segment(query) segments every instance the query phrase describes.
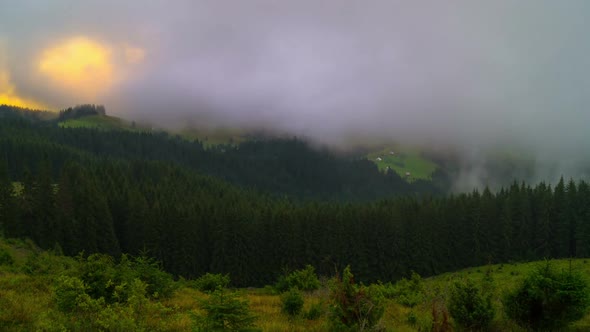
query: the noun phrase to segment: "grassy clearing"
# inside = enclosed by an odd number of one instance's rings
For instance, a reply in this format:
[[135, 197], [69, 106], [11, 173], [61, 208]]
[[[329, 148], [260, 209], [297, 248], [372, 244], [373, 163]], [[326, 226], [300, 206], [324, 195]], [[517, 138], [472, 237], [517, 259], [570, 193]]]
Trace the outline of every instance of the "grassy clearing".
[[[432, 299], [438, 296], [446, 299], [449, 297], [450, 287], [453, 281], [462, 279], [471, 280], [477, 284], [482, 284], [484, 277], [489, 276], [493, 281], [493, 304], [496, 310], [496, 316], [492, 324], [493, 331], [521, 331], [521, 329], [513, 323], [507, 320], [503, 310], [502, 299], [505, 294], [515, 289], [524, 278], [535, 270], [547, 262], [537, 262], [506, 264], [501, 264], [470, 268], [456, 272], [443, 274], [425, 280], [425, 285], [428, 296]], [[590, 259], [563, 259], [549, 261], [552, 266], [557, 270], [571, 270], [579, 272], [586, 276], [590, 276]], [[590, 312], [583, 319], [570, 326], [569, 331], [590, 331]], [[587, 282], [590, 282], [590, 278], [587, 278]]]
[[[470, 268], [457, 272], [447, 273], [431, 278], [423, 279], [424, 295], [423, 301], [412, 308], [397, 303], [395, 299], [386, 300], [385, 313], [380, 324], [387, 331], [430, 331], [433, 322], [432, 313], [433, 307], [442, 310], [446, 310], [446, 302], [449, 297], [452, 282], [456, 280], [469, 279], [480, 285], [486, 276], [491, 277], [493, 281], [494, 304], [496, 315], [491, 327], [491, 331], [525, 331], [505, 317], [502, 306], [502, 298], [505, 293], [515, 288], [524, 277], [545, 262], [531, 262], [533, 263], [502, 264]], [[280, 296], [271, 292], [267, 289], [252, 289], [244, 290], [244, 296], [249, 300], [251, 309], [258, 317], [257, 326], [264, 331], [324, 331], [329, 330], [329, 323], [327, 317], [328, 307], [326, 303], [327, 293], [325, 288], [312, 293], [306, 293], [303, 312], [307, 312], [312, 305], [318, 303], [324, 303], [322, 316], [315, 320], [310, 320], [300, 317], [290, 320], [288, 316], [281, 312], [281, 303]], [[182, 288], [168, 301], [166, 305], [178, 308], [182, 311], [200, 312], [195, 299], [204, 299], [208, 296], [193, 289]], [[569, 269], [571, 263], [571, 268], [590, 276], [590, 260], [578, 259], [570, 261], [566, 260], [552, 260], [551, 264], [557, 269]], [[581, 320], [572, 325], [568, 331], [590, 331], [590, 313]]]
[[[183, 130], [173, 131], [168, 131], [173, 135], [178, 135], [187, 140], [199, 140], [207, 147], [225, 144], [238, 144], [246, 140], [244, 132], [238, 129], [221, 128], [215, 129], [202, 129], [188, 128]], [[73, 119], [68, 119], [59, 123], [59, 126], [65, 128], [91, 128], [105, 130], [120, 130], [140, 132], [151, 131], [154, 129], [128, 122], [118, 117], [99, 115], [92, 115], [90, 116], [85, 116]]]
[[410, 172], [409, 180], [420, 179], [430, 180], [432, 174], [438, 167], [435, 163], [423, 157], [418, 149], [391, 145], [379, 150], [368, 153], [367, 158], [377, 164], [378, 168], [383, 171], [390, 168], [403, 177], [406, 177], [406, 173]]
[[[39, 251], [32, 243], [16, 240], [0, 240], [0, 252], [4, 258], [0, 267], [0, 331], [61, 331], [86, 320], [103, 320], [105, 324], [115, 324], [107, 318], [110, 313], [137, 323], [151, 331], [195, 331], [196, 322], [206, 314], [200, 304], [211, 296], [188, 286], [183, 280], [178, 282], [179, 287], [170, 298], [158, 300], [142, 300], [134, 307], [107, 306], [96, 313], [81, 312], [67, 313], [59, 311], [55, 299], [56, 279], [77, 265], [74, 259]], [[414, 307], [405, 306], [397, 302], [397, 298], [385, 299], [385, 312], [379, 325], [386, 331], [430, 331], [433, 323], [433, 308], [439, 312], [444, 312], [452, 283], [456, 280], [469, 279], [478, 285], [483, 285], [484, 279], [491, 280], [494, 307], [496, 312], [490, 331], [524, 331], [505, 317], [502, 306], [503, 295], [516, 287], [523, 278], [544, 262], [492, 265], [472, 268], [421, 280], [423, 297]], [[324, 284], [320, 289], [304, 295], [305, 301], [302, 315], [292, 318], [281, 311], [282, 303], [279, 295], [271, 288], [238, 290], [240, 297], [248, 300], [250, 308], [257, 317], [256, 326], [263, 331], [329, 331], [328, 313], [329, 309], [327, 288]], [[590, 277], [590, 259], [554, 260], [550, 263], [557, 269], [573, 269]], [[568, 331], [590, 331], [590, 313], [571, 326]], [[304, 314], [319, 303], [321, 314], [317, 319], [306, 319]], [[104, 325], [106, 331], [115, 330], [122, 325]], [[6, 260], [6, 254], [12, 258]]]
[[92, 115], [73, 119], [68, 119], [59, 123], [59, 126], [65, 128], [92, 128], [106, 130], [118, 130], [141, 131], [147, 130], [147, 129], [134, 126], [133, 123], [129, 123], [121, 118], [111, 116], [97, 115]]

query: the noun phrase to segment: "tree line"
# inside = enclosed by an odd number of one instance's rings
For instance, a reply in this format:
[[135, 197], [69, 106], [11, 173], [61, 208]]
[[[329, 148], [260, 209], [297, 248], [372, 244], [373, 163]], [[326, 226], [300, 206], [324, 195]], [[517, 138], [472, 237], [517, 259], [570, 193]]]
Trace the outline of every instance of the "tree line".
[[247, 286], [270, 284], [284, 268], [293, 269], [311, 264], [322, 274], [330, 275], [334, 270], [347, 265], [355, 266], [357, 279], [365, 282], [397, 280], [413, 271], [426, 276], [470, 266], [501, 262], [570, 257], [587, 257], [590, 253], [590, 190], [587, 183], [561, 180], [555, 187], [542, 183], [534, 187], [517, 183], [496, 193], [486, 190], [443, 197], [427, 197], [407, 196], [367, 203], [303, 202], [261, 194], [256, 191], [238, 188], [216, 178], [200, 175], [180, 167], [160, 162], [107, 161], [87, 165], [67, 161], [56, 181], [51, 178], [50, 162], [42, 161], [35, 173], [27, 171], [17, 193], [3, 166], [0, 189], [0, 215], [4, 234], [8, 237], [29, 237], [44, 248], [58, 248], [67, 254], [103, 252], [116, 256], [122, 253], [138, 254], [146, 253], [161, 261], [167, 270], [177, 275], [192, 277], [209, 272], [230, 274], [235, 285]]
[[198, 140], [192, 141], [162, 132], [133, 132], [121, 130], [110, 131], [86, 128], [59, 128], [55, 122], [39, 120], [18, 109], [0, 106], [0, 152], [7, 161], [11, 178], [20, 181], [23, 175], [23, 166], [33, 170], [46, 154], [56, 178], [67, 160], [77, 160], [85, 163], [104, 158], [116, 159], [162, 161], [189, 168], [202, 174], [218, 177], [243, 188], [254, 188], [259, 191], [279, 196], [285, 195], [304, 200], [314, 199], [348, 201], [368, 201], [381, 198], [412, 193], [442, 193], [445, 189], [442, 173], [440, 183], [425, 181], [407, 182], [394, 172], [381, 173], [375, 164], [363, 158], [336, 155], [328, 151], [313, 149], [306, 143], [296, 138], [286, 139], [254, 139], [238, 145], [224, 145], [207, 148]]
[[[518, 182], [497, 192], [488, 190], [452, 195], [409, 194], [371, 200], [352, 201], [332, 200], [302, 200], [280, 191], [271, 191], [264, 179], [272, 177], [267, 174], [260, 175], [262, 185], [236, 185], [225, 177], [211, 175], [195, 166], [209, 162], [205, 156], [217, 155], [220, 161], [226, 158], [229, 166], [235, 159], [221, 150], [201, 155], [198, 149], [184, 150], [185, 145], [194, 146], [169, 137], [158, 140], [151, 135], [117, 133], [92, 130], [73, 131], [17, 120], [0, 122], [0, 228], [6, 237], [29, 237], [44, 248], [54, 248], [72, 256], [82, 251], [88, 254], [99, 252], [117, 256], [123, 253], [149, 255], [161, 261], [166, 270], [178, 276], [195, 277], [207, 272], [229, 274], [235, 286], [258, 286], [272, 283], [282, 271], [312, 264], [320, 274], [330, 275], [348, 265], [354, 266], [357, 280], [366, 282], [396, 280], [413, 272], [426, 276], [470, 266], [501, 262], [568, 257], [587, 257], [590, 253], [590, 190], [587, 183], [562, 180], [554, 186], [543, 183], [533, 186]], [[130, 148], [128, 159], [90, 151], [93, 145], [101, 146], [110, 135], [135, 148], [149, 147], [146, 142], [155, 142], [156, 151], [179, 152], [177, 161], [144, 157], [151, 152], [140, 153]], [[313, 172], [306, 168], [306, 160], [300, 158], [301, 172], [310, 172], [309, 177], [293, 177], [286, 171], [279, 183], [312, 178]], [[330, 184], [334, 177], [308, 184], [312, 188], [326, 186], [326, 196], [342, 184]], [[63, 144], [51, 137], [70, 136], [88, 142]], [[255, 161], [242, 164], [237, 161], [233, 168], [260, 166], [260, 174], [268, 170]], [[298, 141], [287, 141], [282, 148], [305, 149]], [[272, 144], [259, 143], [257, 147], [273, 157]], [[350, 195], [363, 191], [349, 183], [344, 184], [352, 187]], [[246, 151], [255, 148], [241, 145], [235, 150]], [[192, 150], [198, 157], [182, 155]], [[185, 162], [197, 157], [195, 164]], [[87, 148], [74, 148], [76, 143]]]

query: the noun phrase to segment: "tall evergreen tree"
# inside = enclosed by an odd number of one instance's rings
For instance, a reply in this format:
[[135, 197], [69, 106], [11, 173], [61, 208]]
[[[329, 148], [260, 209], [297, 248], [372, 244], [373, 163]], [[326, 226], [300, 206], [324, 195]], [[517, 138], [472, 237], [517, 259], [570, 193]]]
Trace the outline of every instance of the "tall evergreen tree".
[[36, 180], [36, 185], [34, 188], [32, 200], [32, 213], [36, 222], [36, 229], [32, 230], [31, 236], [42, 248], [50, 248], [54, 246], [58, 243], [59, 239], [57, 224], [57, 216], [55, 196], [55, 188], [51, 177], [52, 172], [48, 157], [46, 155], [39, 164]]
[[18, 236], [17, 214], [13, 187], [13, 185], [10, 178], [8, 172], [7, 164], [5, 160], [0, 160], [0, 229], [5, 236]]
[[553, 231], [552, 246], [552, 257], [559, 258], [568, 257], [570, 253], [569, 247], [570, 231], [570, 224], [569, 209], [567, 200], [567, 196], [565, 184], [563, 177], [562, 177], [554, 189], [553, 202], [554, 211], [553, 212], [553, 220], [552, 227]]

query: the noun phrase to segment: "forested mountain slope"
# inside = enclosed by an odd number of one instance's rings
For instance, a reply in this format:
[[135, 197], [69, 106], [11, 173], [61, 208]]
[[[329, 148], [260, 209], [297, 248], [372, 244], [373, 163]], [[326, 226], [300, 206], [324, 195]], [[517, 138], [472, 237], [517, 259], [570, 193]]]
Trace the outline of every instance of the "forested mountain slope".
[[[169, 272], [187, 277], [201, 275], [206, 272], [230, 273], [235, 286], [263, 285], [273, 281], [281, 270], [312, 264], [320, 274], [329, 275], [336, 268], [351, 265], [360, 281], [394, 280], [415, 271], [424, 276], [491, 262], [568, 257], [586, 257], [590, 255], [590, 189], [586, 182], [560, 181], [554, 188], [542, 183], [534, 187], [517, 183], [496, 193], [485, 191], [449, 196], [423, 196], [409, 195], [367, 202], [339, 203], [331, 194], [342, 191], [345, 198], [366, 193], [365, 198], [383, 196], [388, 188], [417, 188], [394, 186], [400, 179], [392, 174], [384, 175], [362, 160], [348, 162], [311, 150], [297, 140], [246, 143], [233, 150], [204, 150], [199, 142], [191, 143], [164, 135], [59, 128], [45, 122], [36, 123], [18, 117], [9, 121], [6, 116], [0, 122], [0, 217], [3, 233], [9, 237], [30, 237], [43, 248], [61, 247], [66, 254], [104, 252], [113, 255], [146, 252], [161, 261]], [[299, 200], [285, 194], [292, 193], [305, 197], [307, 189], [314, 198], [328, 196], [332, 201]], [[19, 193], [14, 190], [14, 180], [21, 181]], [[350, 182], [340, 183], [344, 175], [351, 177]], [[238, 188], [227, 181], [242, 184]], [[222, 179], [205, 174], [219, 174]]]
[[201, 173], [218, 177], [240, 186], [278, 195], [284, 195], [305, 199], [313, 199], [359, 201], [387, 197], [398, 194], [440, 192], [445, 184], [419, 181], [409, 184], [393, 172], [381, 173], [374, 164], [368, 160], [339, 157], [327, 151], [314, 150], [305, 143], [296, 139], [276, 139], [249, 141], [236, 146], [219, 146], [207, 149], [198, 141], [190, 142], [177, 136], [171, 136], [162, 132], [149, 132], [109, 131], [85, 128], [60, 128], [53, 122], [32, 121], [20, 116], [20, 110], [3, 107], [0, 111], [3, 121], [0, 121], [0, 151], [5, 151], [11, 176], [21, 180], [23, 167], [33, 169], [43, 155], [47, 155], [55, 175], [67, 159], [112, 158], [131, 160], [153, 160], [169, 162], [188, 167]]

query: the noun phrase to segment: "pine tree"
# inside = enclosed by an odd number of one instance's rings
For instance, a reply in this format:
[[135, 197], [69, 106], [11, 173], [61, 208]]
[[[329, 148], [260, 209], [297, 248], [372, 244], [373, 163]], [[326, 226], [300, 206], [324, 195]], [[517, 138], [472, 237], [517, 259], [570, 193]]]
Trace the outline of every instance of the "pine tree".
[[15, 235], [19, 237], [22, 236], [36, 238], [39, 227], [34, 211], [35, 183], [34, 177], [28, 168], [24, 168], [23, 175], [22, 190], [20, 194], [19, 205], [20, 214], [19, 217], [21, 221], [19, 227], [16, 232]]
[[575, 237], [576, 245], [576, 252], [578, 257], [586, 257], [590, 256], [590, 187], [585, 181], [581, 181], [578, 186], [578, 195], [579, 199], [577, 202], [578, 206], [577, 207], [578, 214]]
[[37, 223], [37, 228], [32, 232], [33, 240], [43, 248], [52, 248], [58, 242], [59, 238], [57, 226], [57, 216], [55, 196], [55, 188], [52, 181], [50, 164], [47, 156], [45, 156], [39, 165], [36, 185], [34, 188], [32, 200], [32, 213]]
[[566, 194], [567, 204], [564, 213], [567, 217], [567, 229], [568, 257], [577, 257], [577, 245], [576, 236], [578, 224], [579, 214], [578, 190], [574, 181], [571, 178], [566, 188]]
[[569, 257], [569, 249], [570, 232], [569, 228], [570, 224], [570, 219], [568, 215], [568, 205], [565, 185], [563, 176], [555, 188], [553, 198], [553, 205], [554, 209], [553, 214], [553, 221], [552, 226], [554, 236], [552, 242], [552, 256], [555, 258]]
[[0, 160], [0, 229], [2, 233], [7, 236], [14, 236], [18, 233], [17, 229], [18, 229], [16, 214], [16, 207], [14, 195], [13, 185], [9, 178], [7, 166], [6, 162], [4, 160]]
[[82, 250], [82, 245], [76, 235], [77, 226], [77, 222], [75, 214], [74, 197], [74, 190], [71, 175], [73, 168], [69, 163], [66, 163], [62, 170], [58, 183], [58, 191], [56, 197], [56, 205], [58, 210], [56, 232], [58, 235], [58, 240], [64, 252], [69, 255], [74, 255]]

